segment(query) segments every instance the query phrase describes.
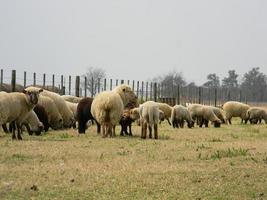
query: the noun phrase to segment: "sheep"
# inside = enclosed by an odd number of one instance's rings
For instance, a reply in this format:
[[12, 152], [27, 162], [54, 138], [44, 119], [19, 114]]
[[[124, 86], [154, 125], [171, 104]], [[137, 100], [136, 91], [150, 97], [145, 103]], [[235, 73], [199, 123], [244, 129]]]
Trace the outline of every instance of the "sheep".
[[222, 123], [226, 123], [226, 118], [225, 111], [217, 107], [211, 106], [207, 106], [209, 107], [213, 110], [214, 114], [220, 119]]
[[[171, 116], [172, 109], [171, 105], [170, 107], [167, 103], [159, 103], [158, 101], [157, 105], [158, 104], [160, 110], [164, 112], [165, 118], [168, 122], [169, 124], [170, 125], [171, 125], [170, 120], [169, 120]], [[160, 122], [161, 124], [161, 121]]]
[[[93, 100], [93, 98], [87, 97], [85, 98], [84, 98], [78, 103], [77, 108], [77, 115], [78, 127], [78, 131], [80, 134], [85, 133], [87, 121], [88, 122], [90, 119], [92, 122], [95, 121], [95, 120], [91, 113], [91, 107]], [[100, 133], [100, 126], [97, 121], [96, 123], [97, 125], [97, 133]]]
[[225, 111], [226, 115], [226, 121], [230, 123], [228, 124], [231, 124], [231, 121], [232, 117], [240, 117], [242, 121], [241, 120], [241, 124], [244, 119], [246, 124], [248, 119], [247, 116], [247, 111], [250, 107], [249, 105], [235, 101], [229, 101], [224, 104], [223, 105], [223, 110]]
[[32, 110], [27, 114], [27, 115], [25, 119], [23, 120], [22, 124], [25, 125], [30, 136], [31, 135], [33, 134], [31, 133], [35, 133], [36, 135], [40, 135], [43, 129], [44, 129], [44, 125], [43, 124], [39, 119], [36, 113]]
[[[69, 108], [66, 104], [65, 100], [58, 94], [55, 93], [47, 90], [43, 90], [42, 94], [40, 95], [43, 96], [50, 97], [55, 103], [63, 119], [63, 127], [68, 128], [70, 128], [73, 124], [75, 120], [73, 114]], [[35, 88], [33, 87], [27, 87], [30, 88]]]
[[256, 124], [259, 120], [261, 123], [262, 118], [267, 124], [267, 112], [264, 108], [256, 107], [250, 107], [247, 111], [247, 119], [249, 120], [251, 124], [256, 122]]
[[219, 127], [222, 122], [215, 114], [213, 110], [213, 109], [208, 106], [197, 104], [192, 104], [188, 106], [188, 109], [191, 115], [193, 120], [196, 120], [196, 118], [199, 122], [199, 127], [202, 127], [203, 124], [205, 124], [205, 127], [208, 127], [208, 123], [209, 121], [213, 122], [215, 127]]
[[184, 126], [184, 121], [186, 121], [189, 128], [192, 128], [194, 124], [194, 122], [188, 109], [185, 107], [181, 105], [175, 105], [172, 109], [171, 117], [171, 121], [174, 129], [175, 127], [178, 128], [180, 126], [182, 129]]
[[40, 95], [39, 98], [37, 106], [38, 105], [43, 106], [46, 112], [47, 112], [49, 125], [52, 129], [57, 130], [63, 128], [63, 119], [54, 101], [49, 97], [44, 96]]
[[105, 137], [109, 134], [111, 137], [115, 136], [115, 128], [116, 124], [118, 124], [121, 116], [123, 112], [123, 108], [130, 102], [135, 103], [137, 102], [137, 97], [131, 89], [131, 87], [125, 84], [121, 84], [123, 85], [118, 86], [111, 91], [105, 91], [98, 94], [94, 99], [91, 106], [91, 112], [93, 116], [100, 125], [101, 125], [102, 129], [103, 137]]
[[[123, 136], [124, 134], [132, 136], [131, 126], [133, 121], [135, 120], [131, 119], [130, 114], [130, 110], [136, 107], [137, 105], [130, 102], [130, 103], [127, 104], [124, 110], [120, 120], [119, 123], [121, 126], [121, 130], [120, 135]], [[127, 130], [127, 129], [129, 126], [129, 134]]]
[[0, 95], [0, 125], [7, 123], [15, 122], [18, 128], [17, 133], [17, 138], [16, 135], [15, 130], [13, 130], [12, 139], [16, 139], [22, 140], [22, 138], [20, 134], [20, 129], [23, 121], [26, 117], [27, 115], [33, 108], [38, 102], [39, 95], [43, 90], [44, 89], [36, 88], [28, 88], [23, 90], [23, 93], [13, 92], [15, 93], [7, 93], [1, 92]]
[[157, 103], [152, 101], [148, 101], [140, 105], [139, 114], [140, 112], [141, 130], [141, 137], [142, 139], [146, 139], [147, 132], [147, 128], [149, 128], [149, 138], [152, 138], [152, 127], [154, 127], [154, 138], [157, 139], [158, 139], [158, 132], [159, 114], [159, 107]]
[[44, 127], [44, 131], [47, 132], [50, 126], [48, 118], [48, 115], [44, 107], [38, 104], [33, 108], [35, 109], [33, 109], [37, 116], [40, 121], [40, 123], [41, 121]]
[[82, 98], [83, 97], [78, 97], [70, 95], [62, 95], [62, 98], [66, 101], [73, 103], [79, 103]]

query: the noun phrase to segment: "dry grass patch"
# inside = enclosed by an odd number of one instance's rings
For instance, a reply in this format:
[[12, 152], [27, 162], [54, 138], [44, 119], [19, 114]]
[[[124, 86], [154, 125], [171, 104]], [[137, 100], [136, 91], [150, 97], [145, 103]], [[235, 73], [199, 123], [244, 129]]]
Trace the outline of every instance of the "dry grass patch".
[[159, 126], [160, 140], [149, 139], [145, 140], [140, 139], [140, 127], [133, 126], [134, 137], [103, 138], [96, 134], [96, 128], [92, 127], [83, 135], [79, 135], [73, 130], [50, 132], [41, 136], [23, 136], [24, 141], [12, 141], [10, 136], [0, 132], [0, 199], [264, 199], [267, 195], [267, 125], [239, 125], [237, 121], [231, 126], [224, 125], [219, 129], [212, 128], [174, 129], [165, 123]]

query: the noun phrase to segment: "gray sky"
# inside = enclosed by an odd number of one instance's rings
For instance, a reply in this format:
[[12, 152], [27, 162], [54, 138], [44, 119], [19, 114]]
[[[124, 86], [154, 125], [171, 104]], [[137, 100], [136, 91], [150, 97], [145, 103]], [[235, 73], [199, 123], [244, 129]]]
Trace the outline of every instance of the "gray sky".
[[267, 73], [267, 0], [186, 0], [182, 1], [176, 0], [92, 0], [0, 0], [0, 67], [4, 69], [13, 69], [42, 73], [73, 75], [83, 74], [88, 66], [100, 67], [105, 69], [109, 78], [137, 80], [146, 80], [173, 70], [181, 71], [188, 81], [194, 81], [198, 84], [205, 82], [208, 73], [216, 73], [221, 77], [226, 76], [229, 69], [235, 69], [239, 74], [243, 74], [253, 67], [260, 67], [262, 72]]

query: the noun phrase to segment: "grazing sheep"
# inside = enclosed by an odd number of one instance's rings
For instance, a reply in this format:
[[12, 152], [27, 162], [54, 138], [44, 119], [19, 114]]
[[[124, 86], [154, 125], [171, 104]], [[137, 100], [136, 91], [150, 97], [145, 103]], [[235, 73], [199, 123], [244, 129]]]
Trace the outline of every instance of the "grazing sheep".
[[8, 123], [15, 122], [17, 127], [18, 127], [17, 132], [17, 136], [16, 138], [15, 130], [13, 130], [12, 138], [14, 139], [18, 138], [20, 141], [22, 138], [20, 134], [20, 129], [22, 125], [22, 123], [28, 114], [38, 102], [39, 95], [43, 90], [39, 88], [28, 88], [22, 91], [24, 92], [22, 93], [13, 92], [15, 93], [9, 93], [1, 92], [0, 95], [0, 125], [2, 125]]
[[267, 112], [264, 108], [256, 107], [252, 107], [247, 110], [247, 117], [251, 124], [255, 123], [256, 122], [257, 124], [258, 120], [260, 123], [262, 119], [267, 123]]
[[[85, 133], [87, 121], [88, 122], [90, 119], [92, 122], [95, 121], [95, 120], [91, 113], [91, 107], [93, 100], [93, 98], [88, 97], [84, 98], [78, 103], [77, 108], [77, 115], [78, 127], [78, 131], [81, 135], [81, 133]], [[97, 121], [96, 123], [97, 125], [97, 133], [100, 133], [100, 126]]]
[[43, 129], [44, 129], [44, 125], [43, 124], [39, 119], [36, 113], [32, 110], [27, 114], [27, 116], [26, 117], [22, 123], [24, 125], [25, 125], [30, 136], [31, 135], [33, 134], [31, 133], [35, 133], [36, 135], [40, 135]]
[[207, 106], [209, 107], [213, 110], [214, 114], [220, 119], [222, 123], [226, 123], [226, 118], [225, 111], [217, 107], [211, 106]]
[[[65, 101], [60, 95], [53, 92], [51, 92], [47, 90], [43, 90], [42, 94], [40, 95], [43, 96], [49, 97], [53, 100], [57, 107], [63, 119], [63, 127], [68, 128], [70, 128], [73, 124], [75, 120], [73, 114], [67, 105]], [[36, 88], [34, 87], [27, 87], [30, 88]]]
[[47, 112], [49, 125], [53, 130], [57, 130], [63, 128], [63, 120], [61, 114], [60, 114], [58, 109], [54, 101], [49, 97], [44, 96], [40, 95], [39, 97], [38, 104], [39, 105], [43, 107], [44, 107], [45, 111]]
[[158, 132], [159, 114], [159, 107], [157, 103], [152, 101], [148, 101], [140, 105], [139, 114], [140, 112], [141, 130], [141, 137], [142, 139], [146, 139], [147, 131], [147, 127], [149, 130], [149, 138], [152, 138], [152, 126], [154, 129], [154, 138], [157, 139], [158, 139]]
[[171, 117], [171, 121], [173, 125], [174, 128], [179, 128], [179, 125], [181, 129], [182, 128], [184, 127], [184, 121], [186, 121], [189, 128], [192, 128], [194, 124], [194, 122], [188, 109], [185, 107], [181, 105], [175, 105], [172, 109]]
[[79, 103], [81, 99], [84, 99], [82, 97], [78, 97], [70, 95], [62, 95], [62, 98], [66, 101], [73, 103]]
[[226, 115], [226, 121], [230, 123], [228, 124], [231, 124], [231, 121], [232, 117], [240, 117], [242, 121], [241, 120], [241, 124], [244, 119], [246, 123], [248, 119], [247, 116], [247, 111], [250, 107], [249, 105], [242, 103], [234, 101], [227, 101], [223, 106], [223, 110], [225, 111]]
[[[2, 83], [1, 91], [8, 92], [8, 93], [12, 92], [12, 89], [10, 84]], [[20, 84], [16, 84], [15, 87], [15, 92], [23, 92], [24, 87], [21, 85]]]
[[198, 120], [199, 122], [199, 127], [202, 127], [203, 124], [205, 124], [205, 127], [208, 127], [208, 123], [209, 121], [213, 122], [215, 127], [219, 127], [222, 122], [221, 121], [215, 114], [213, 110], [213, 109], [208, 106], [197, 104], [192, 104], [188, 106], [188, 109], [193, 119], [194, 120]]
[[48, 118], [48, 115], [44, 107], [38, 104], [34, 107], [34, 109], [33, 110], [37, 116], [40, 121], [40, 123], [41, 121], [44, 127], [44, 131], [47, 132], [50, 126]]
[[131, 89], [131, 87], [125, 84], [121, 84], [123, 85], [118, 86], [111, 91], [106, 91], [102, 92], [97, 95], [92, 103], [91, 108], [91, 112], [93, 116], [100, 125], [101, 125], [103, 133], [103, 137], [105, 137], [109, 134], [111, 137], [115, 136], [115, 127], [119, 122], [120, 119], [123, 112], [124, 107], [129, 103], [131, 102], [136, 103], [137, 101], [137, 97]]
[[[171, 124], [169, 119], [171, 118], [172, 107], [165, 103], [157, 103], [159, 107], [160, 110], [164, 112], [165, 117], [164, 117], [168, 122], [170, 126]], [[161, 124], [161, 121], [160, 122]]]

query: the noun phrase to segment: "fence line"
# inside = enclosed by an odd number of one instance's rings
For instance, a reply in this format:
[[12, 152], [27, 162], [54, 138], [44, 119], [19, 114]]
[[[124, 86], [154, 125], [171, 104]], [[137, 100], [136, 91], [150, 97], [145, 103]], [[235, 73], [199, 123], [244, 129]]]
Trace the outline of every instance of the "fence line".
[[[10, 72], [6, 72], [1, 68], [0, 79], [0, 90], [7, 90], [8, 85], [10, 85], [10, 92], [25, 88], [27, 86], [31, 85], [43, 87], [58, 93], [62, 95], [66, 94], [78, 96], [87, 96], [89, 93], [92, 98], [98, 93], [102, 91], [111, 90], [120, 84], [126, 83], [130, 85], [140, 100], [142, 102], [150, 100], [165, 102], [171, 105], [191, 103], [198, 103], [218, 106], [229, 100], [244, 102], [248, 101], [245, 95], [240, 89], [236, 88], [228, 89], [230, 88], [209, 88], [194, 86], [185, 86], [173, 85], [170, 87], [161, 83], [130, 80], [108, 79], [87, 80], [87, 77], [81, 76], [62, 76], [64, 75], [57, 76], [54, 74], [45, 74], [27, 73], [25, 70], [22, 77], [15, 69]], [[90, 85], [90, 89], [88, 88], [88, 84]]]

